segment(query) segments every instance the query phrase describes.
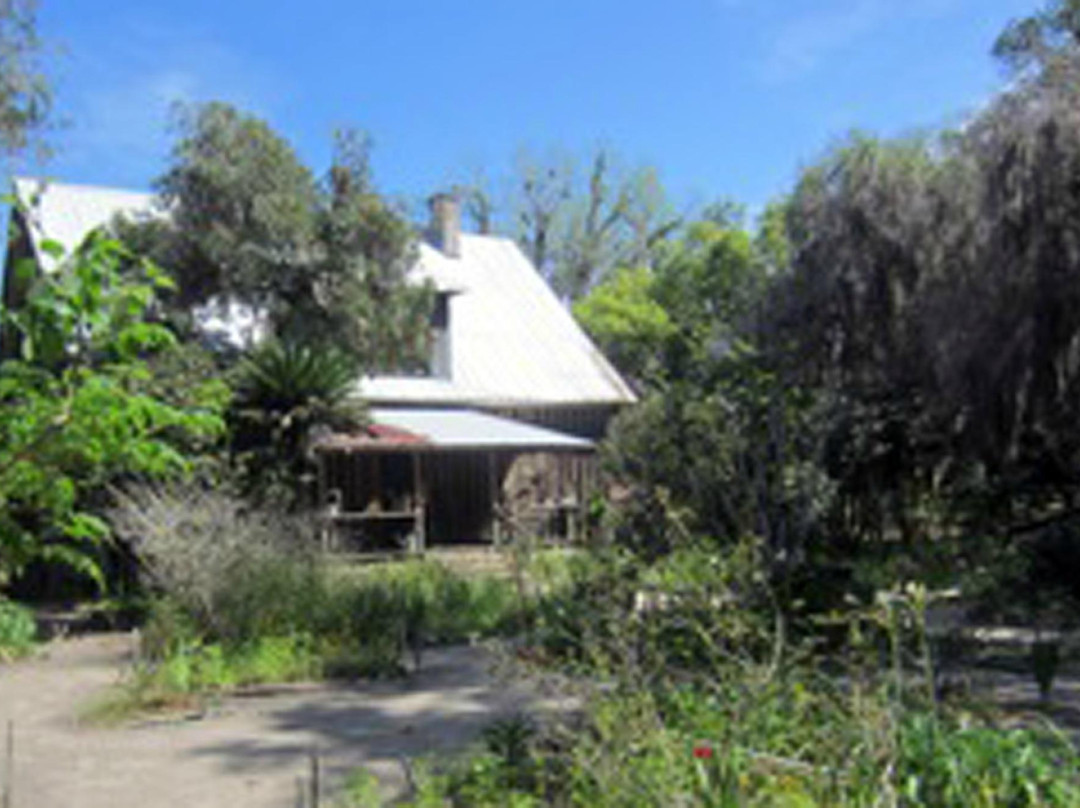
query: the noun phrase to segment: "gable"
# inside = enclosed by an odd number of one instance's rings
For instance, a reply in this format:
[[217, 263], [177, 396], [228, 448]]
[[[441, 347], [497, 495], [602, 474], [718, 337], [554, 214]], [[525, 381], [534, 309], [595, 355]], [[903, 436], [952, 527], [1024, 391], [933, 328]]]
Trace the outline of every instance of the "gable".
[[83, 185], [65, 184], [30, 178], [14, 178], [15, 197], [23, 207], [27, 234], [40, 267], [47, 272], [55, 268], [57, 260], [40, 248], [45, 239], [59, 243], [67, 255], [75, 250], [93, 229], [109, 223], [119, 214], [136, 218], [159, 217], [165, 215], [155, 196], [147, 192], [139, 192]]
[[[449, 298], [450, 387], [442, 390], [450, 399], [488, 406], [614, 404], [633, 402], [632, 391], [588, 337], [513, 241], [502, 237], [461, 234], [461, 258], [451, 259], [426, 243], [421, 245], [418, 274], [427, 278], [435, 275], [461, 291]], [[430, 394], [428, 380], [415, 380], [416, 397], [409, 398], [409, 380], [379, 378], [363, 380], [360, 391], [371, 400], [397, 400], [403, 403], [418, 403]]]

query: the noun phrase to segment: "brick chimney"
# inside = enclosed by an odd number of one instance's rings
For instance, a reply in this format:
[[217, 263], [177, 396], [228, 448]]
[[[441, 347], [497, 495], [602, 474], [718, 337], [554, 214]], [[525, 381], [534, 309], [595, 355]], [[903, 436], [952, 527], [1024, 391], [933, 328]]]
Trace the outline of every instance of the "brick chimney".
[[459, 258], [461, 254], [461, 211], [460, 202], [456, 195], [446, 193], [435, 193], [429, 200], [431, 219], [429, 229], [429, 240], [449, 258]]

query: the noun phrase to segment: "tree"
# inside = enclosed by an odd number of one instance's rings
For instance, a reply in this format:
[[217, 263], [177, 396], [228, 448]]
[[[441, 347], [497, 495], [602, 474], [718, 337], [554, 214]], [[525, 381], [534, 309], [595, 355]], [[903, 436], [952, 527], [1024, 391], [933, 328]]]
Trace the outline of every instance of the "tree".
[[937, 397], [932, 345], [925, 337], [925, 301], [939, 272], [923, 260], [936, 254], [931, 247], [941, 224], [956, 222], [942, 206], [951, 202], [937, 193], [942, 170], [925, 143], [917, 140], [886, 143], [858, 135], [803, 175], [787, 209], [792, 260], [791, 274], [783, 279], [773, 312], [776, 343], [787, 348], [784, 360], [800, 385], [827, 390], [833, 403], [829, 471], [838, 484], [845, 503], [843, 523], [834, 525], [839, 535], [882, 536], [894, 528], [912, 543], [920, 531], [912, 517], [926, 492], [916, 484], [935, 461], [927, 454], [940, 444], [932, 430], [922, 430], [925, 403]]
[[37, 34], [37, 0], [3, 0], [0, 4], [0, 150], [9, 155], [20, 153], [36, 141], [40, 145], [39, 136], [49, 123], [52, 106], [52, 96], [40, 61], [41, 43]]
[[742, 227], [725, 219], [691, 223], [682, 239], [670, 241], [659, 250], [653, 269], [620, 270], [574, 307], [588, 329], [611, 348], [624, 367], [635, 369], [643, 402], [619, 416], [604, 447], [605, 466], [615, 479], [633, 493], [620, 507], [623, 539], [647, 554], [668, 551], [684, 536], [706, 535], [721, 542], [756, 533], [769, 541], [779, 559], [785, 551], [790, 559], [799, 528], [793, 514], [811, 507], [813, 477], [801, 463], [808, 450], [795, 444], [810, 408], [799, 390], [787, 388], [757, 347], [756, 327], [766, 286], [765, 263], [755, 254], [755, 240]]
[[356, 380], [352, 362], [343, 354], [325, 350], [316, 350], [293, 343], [269, 341], [257, 346], [242, 359], [237, 370], [237, 393], [230, 415], [232, 434], [232, 450], [240, 466], [242, 491], [250, 500], [288, 507], [310, 505], [312, 486], [311, 440], [317, 429], [349, 430], [365, 422], [365, 413], [352, 397]]
[[406, 372], [424, 366], [430, 345], [430, 317], [434, 296], [429, 285], [412, 285], [407, 277], [417, 257], [414, 231], [402, 215], [376, 192], [370, 171], [370, 139], [352, 130], [337, 133], [330, 170], [320, 182], [300, 162], [291, 147], [264, 122], [222, 103], [213, 103], [185, 110], [171, 167], [158, 183], [170, 219], [119, 225], [123, 238], [136, 250], [150, 254], [175, 271], [179, 283], [169, 320], [183, 324], [182, 333], [195, 337], [194, 315], [198, 307], [240, 303], [267, 325], [264, 339], [239, 356], [227, 376], [235, 383], [235, 402], [229, 413], [230, 452], [241, 488], [254, 501], [299, 507], [310, 505], [308, 440], [315, 427], [346, 429], [361, 423], [362, 415], [349, 401], [361, 372]]
[[[657, 243], [670, 234], [682, 222], [668, 208], [662, 187], [654, 170], [647, 168], [630, 171], [617, 169], [612, 153], [599, 148], [590, 157], [585, 171], [573, 171], [560, 208], [552, 215], [546, 240], [550, 254], [549, 279], [557, 293], [570, 300], [577, 300], [618, 266], [648, 266]], [[540, 231], [523, 229], [521, 234], [527, 243], [535, 243]]]
[[513, 170], [501, 182], [509, 189], [500, 205], [484, 177], [458, 186], [467, 214], [481, 232], [500, 228], [513, 238], [561, 297], [572, 301], [580, 298], [619, 266], [648, 266], [657, 245], [679, 227], [682, 219], [672, 213], [656, 172], [652, 168], [624, 169], [610, 149], [598, 148], [582, 161], [555, 150], [542, 157], [523, 150], [517, 156]]
[[474, 230], [481, 235], [490, 235], [493, 231], [496, 212], [494, 199], [486, 176], [479, 171], [470, 183], [455, 186], [454, 191], [462, 201], [464, 214], [471, 223]]
[[[569, 207], [558, 263], [553, 273], [553, 282], [557, 291], [572, 300], [579, 298], [601, 277], [619, 263], [634, 265], [646, 263], [644, 245], [630, 221], [634, 192], [640, 189], [633, 180], [612, 188], [608, 154], [601, 149], [594, 156], [588, 171], [585, 194]], [[620, 237], [616, 231], [623, 225], [628, 233]]]
[[1052, 65], [1056, 59], [1075, 51], [1080, 42], [1080, 2], [1076, 0], [1051, 0], [1043, 9], [1032, 15], [1010, 22], [995, 42], [992, 53], [1015, 72], [1022, 72], [1030, 68], [1040, 70]]
[[1043, 68], [1021, 78], [959, 132], [924, 141], [880, 141], [857, 136], [806, 172], [786, 208], [791, 267], [776, 287], [771, 322], [775, 352], [787, 366], [794, 383], [819, 391], [828, 403], [824, 468], [837, 487], [836, 506], [829, 516], [830, 533], [849, 555], [887, 553], [901, 562], [901, 574], [913, 574], [944, 551], [949, 573], [993, 567], [1040, 536], [1076, 531], [1080, 500], [1080, 408], [1076, 404], [1080, 381], [1074, 346], [1080, 338], [1079, 178], [1080, 174], [1080, 61], [1065, 47]]
[[566, 205], [572, 194], [573, 172], [572, 163], [566, 158], [553, 158], [541, 163], [522, 151], [517, 159], [514, 195], [511, 205], [515, 221], [513, 232], [517, 241], [537, 269], [548, 278], [552, 277], [555, 249], [553, 243], [565, 213]]
[[[151, 377], [145, 357], [174, 347], [174, 339], [170, 331], [144, 319], [157, 291], [168, 287], [171, 281], [150, 262], [138, 262], [138, 273], [131, 271], [132, 256], [117, 242], [95, 233], [55, 273], [35, 278], [25, 303], [16, 310], [2, 310], [2, 318], [20, 335], [21, 357], [0, 364], [0, 399], [6, 415], [0, 422], [0, 584], [35, 560], [63, 562], [103, 583], [101, 570], [94, 559], [93, 547], [108, 537], [107, 525], [88, 507], [88, 499], [121, 475], [171, 476], [185, 473], [191, 465], [181, 448], [186, 441], [212, 440], [222, 431], [223, 386], [210, 380], [203, 384], [198, 406], [177, 407], [144, 391]], [[59, 256], [59, 246], [46, 243], [46, 248]], [[36, 269], [29, 263], [21, 271], [32, 274]]]
[[173, 304], [183, 319], [199, 305], [240, 303], [265, 319], [274, 337], [291, 342], [330, 346], [352, 359], [357, 370], [405, 369], [422, 364], [426, 356], [429, 312], [433, 300], [429, 288], [409, 285], [405, 279], [415, 257], [413, 232], [405, 220], [373, 189], [368, 158], [369, 140], [355, 132], [342, 132], [337, 137], [332, 165], [324, 182], [317, 182], [289, 145], [262, 120], [219, 102], [184, 109], [171, 166], [157, 184], [171, 220], [122, 227], [124, 239], [174, 271], [179, 289]]
[[667, 340], [672, 336], [674, 327], [667, 311], [655, 298], [655, 277], [648, 267], [624, 267], [616, 270], [607, 278], [574, 304], [573, 311], [575, 317], [625, 377], [642, 382], [656, 371], [655, 364], [661, 357]]
[[168, 259], [177, 277], [180, 305], [187, 307], [204, 303], [217, 296], [238, 300], [269, 313], [293, 291], [292, 287], [314, 261], [318, 196], [315, 180], [307, 168], [302, 165], [289, 144], [272, 131], [267, 124], [222, 102], [178, 109], [179, 139], [174, 147], [171, 166], [156, 183], [178, 238]]
[[410, 283], [407, 275], [417, 259], [415, 236], [410, 224], [377, 193], [372, 184], [369, 157], [370, 143], [366, 137], [350, 130], [337, 134], [333, 161], [317, 215], [319, 257], [311, 284], [294, 295], [281, 323], [280, 334], [287, 339], [333, 345], [341, 352], [358, 359], [364, 369], [402, 372], [425, 366], [430, 348], [430, 318], [435, 299], [430, 286]]
[[625, 488], [626, 540], [650, 552], [665, 552], [682, 536], [702, 533], [723, 541], [749, 532], [765, 538], [775, 575], [791, 592], [866, 593], [900, 579], [939, 575], [942, 582], [1008, 581], [1010, 601], [1041, 608], [1050, 600], [1076, 604], [1080, 498], [1080, 102], [1080, 51], [1073, 41], [1072, 4], [1060, 3], [1036, 20], [1052, 45], [961, 130], [930, 137], [886, 140], [855, 134], [805, 171], [790, 196], [766, 210], [755, 235], [746, 232], [725, 208], [663, 244], [636, 283], [601, 284], [578, 308], [588, 326], [618, 347], [646, 337], [655, 318], [625, 316], [655, 302], [670, 325], [645, 378], [642, 405], [619, 416], [605, 449], [608, 466]]

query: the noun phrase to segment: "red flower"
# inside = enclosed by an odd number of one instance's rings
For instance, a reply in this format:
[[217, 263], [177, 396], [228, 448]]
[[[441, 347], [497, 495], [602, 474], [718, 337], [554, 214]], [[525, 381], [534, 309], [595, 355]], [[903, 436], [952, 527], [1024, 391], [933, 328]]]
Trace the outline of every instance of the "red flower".
[[693, 756], [698, 759], [711, 759], [714, 753], [712, 747], [705, 745], [698, 745], [693, 748]]

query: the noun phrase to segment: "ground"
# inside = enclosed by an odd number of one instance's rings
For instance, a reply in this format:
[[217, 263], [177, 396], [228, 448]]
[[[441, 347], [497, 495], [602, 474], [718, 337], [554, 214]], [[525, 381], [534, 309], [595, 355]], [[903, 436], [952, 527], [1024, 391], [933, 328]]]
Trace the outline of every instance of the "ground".
[[10, 723], [14, 737], [13, 772], [8, 780], [6, 740], [0, 735], [0, 806], [6, 785], [10, 783], [11, 808], [155, 808], [162, 807], [237, 808], [297, 805], [298, 781], [308, 776], [312, 750], [316, 750], [330, 788], [348, 771], [362, 764], [377, 774], [390, 790], [406, 789], [405, 757], [444, 753], [464, 747], [487, 722], [522, 710], [551, 708], [535, 688], [508, 684], [491, 675], [491, 654], [475, 646], [425, 651], [423, 670], [404, 680], [374, 683], [292, 686], [226, 699], [203, 714], [145, 720], [117, 728], [94, 727], [78, 719], [81, 711], [120, 677], [134, 649], [133, 635], [113, 633], [53, 641], [36, 658], [0, 667], [0, 728], [5, 734]]
[[[96, 727], [79, 720], [80, 713], [122, 676], [134, 649], [134, 635], [114, 633], [55, 640], [32, 659], [0, 667], [0, 731], [13, 730], [14, 743], [10, 777], [6, 738], [0, 734], [0, 805], [4, 808], [255, 808], [298, 805], [298, 784], [309, 775], [313, 749], [318, 755], [329, 790], [349, 771], [362, 764], [377, 774], [390, 792], [407, 789], [406, 757], [443, 754], [462, 749], [484, 725], [499, 717], [526, 710], [556, 709], [558, 701], [543, 698], [535, 685], [512, 685], [490, 673], [492, 655], [481, 648], [464, 646], [426, 651], [423, 670], [404, 680], [375, 683], [288, 686], [224, 700], [203, 713], [145, 719], [117, 728]], [[997, 670], [977, 673], [980, 681], [1017, 720], [1038, 716], [1036, 688], [1030, 676]], [[1080, 725], [1080, 678], [1071, 671], [1056, 682], [1051, 716], [1075, 733]], [[10, 789], [11, 803], [4, 805], [5, 786]]]

